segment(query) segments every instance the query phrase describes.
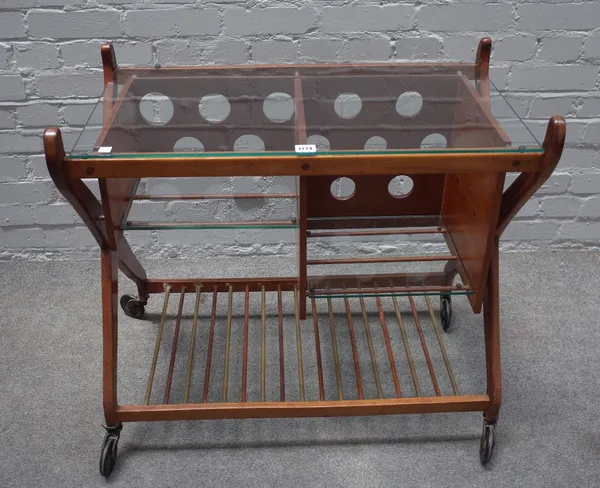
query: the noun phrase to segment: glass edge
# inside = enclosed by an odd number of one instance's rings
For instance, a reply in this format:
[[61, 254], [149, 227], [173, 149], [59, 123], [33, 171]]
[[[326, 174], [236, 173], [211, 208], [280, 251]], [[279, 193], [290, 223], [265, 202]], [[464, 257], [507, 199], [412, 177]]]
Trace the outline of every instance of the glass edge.
[[501, 90], [497, 88], [491, 77], [488, 77], [488, 79], [495, 92], [499, 94], [509, 108], [517, 118], [522, 124], [523, 126], [532, 137], [535, 142], [542, 148], [544, 148], [542, 144], [529, 128], [521, 116], [520, 117], [514, 108], [506, 98]]
[[224, 226], [217, 225], [179, 226], [174, 224], [168, 227], [148, 225], [146, 226], [124, 226], [120, 229], [126, 231], [149, 231], [162, 230], [166, 231], [173, 230], [226, 230], [243, 229], [247, 230], [258, 229], [258, 230], [265, 229], [297, 229], [299, 224], [271, 225], [254, 225], [250, 226], [246, 225], [235, 225], [235, 224]]
[[462, 291], [440, 291], [418, 292], [405, 292], [383, 293], [376, 293], [368, 294], [364, 293], [330, 294], [320, 294], [316, 293], [314, 294], [308, 293], [307, 296], [313, 298], [355, 298], [382, 297], [405, 296], [423, 296], [454, 295], [474, 295], [473, 291], [464, 290]]
[[479, 149], [475, 148], [463, 149], [432, 149], [428, 150], [422, 149], [390, 151], [354, 151], [350, 150], [319, 152], [307, 155], [300, 155], [293, 151], [251, 152], [203, 152], [195, 153], [191, 152], [179, 153], [117, 153], [106, 155], [70, 152], [67, 158], [74, 159], [101, 160], [115, 158], [129, 158], [133, 159], [150, 158], [158, 158], [169, 159], [187, 157], [207, 158], [242, 157], [262, 157], [295, 156], [299, 158], [310, 158], [316, 156], [334, 155], [339, 156], [349, 155], [353, 156], [370, 155], [405, 155], [428, 154], [468, 154], [475, 153], [498, 154], [514, 154], [535, 153], [544, 154], [544, 149], [540, 146], [535, 147], [511, 148], [485, 148]]

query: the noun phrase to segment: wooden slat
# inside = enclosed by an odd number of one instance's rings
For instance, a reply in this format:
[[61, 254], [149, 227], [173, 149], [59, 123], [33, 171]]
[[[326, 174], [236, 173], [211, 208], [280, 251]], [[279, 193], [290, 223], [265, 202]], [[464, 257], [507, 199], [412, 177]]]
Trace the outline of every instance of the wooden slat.
[[396, 367], [392, 348], [384, 312], [383, 309], [380, 298], [376, 296], [376, 302], [378, 310], [383, 334], [391, 370], [395, 389], [397, 397], [402, 397], [400, 385]]
[[324, 401], [324, 383], [322, 362], [321, 353], [320, 337], [319, 333], [318, 322], [318, 317], [317, 313], [316, 302], [314, 298], [312, 298], [311, 301], [313, 322], [313, 326], [315, 338], [315, 342], [317, 365], [317, 370], [319, 386], [319, 399]]
[[277, 290], [278, 312], [278, 318], [279, 340], [279, 355], [280, 377], [280, 401], [285, 401], [285, 372], [284, 349], [284, 337], [283, 324], [282, 295], [282, 291], [279, 285]]
[[150, 421], [255, 418], [323, 417], [427, 413], [482, 411], [489, 405], [489, 397], [485, 395], [381, 399], [365, 400], [288, 402], [266, 402], [190, 404], [151, 405], [147, 406], [127, 405], [117, 407], [116, 412], [120, 421]]
[[178, 343], [181, 322], [185, 293], [181, 293], [179, 303], [176, 320], [175, 328], [173, 338], [170, 361], [166, 383], [164, 399], [164, 403], [168, 404], [170, 399], [170, 395], [173, 376]]
[[364, 399], [363, 391], [361, 374], [360, 370], [360, 366], [353, 323], [351, 310], [347, 296], [344, 296], [344, 300], [346, 311], [347, 318], [352, 351], [354, 364], [356, 383], [357, 387], [357, 391], [359, 399]]
[[244, 320], [243, 354], [243, 360], [241, 401], [246, 403], [247, 395], [247, 385], [248, 363], [249, 330], [249, 288], [246, 284], [245, 293]]
[[208, 399], [212, 359], [214, 335], [216, 318], [217, 296], [217, 287], [213, 285], [213, 297], [211, 311], [211, 316], [207, 356], [205, 370], [205, 377], [204, 384], [202, 401], [206, 403]]
[[415, 306], [413, 298], [410, 296], [408, 296], [415, 323], [418, 333], [421, 345], [426, 361], [436, 396], [440, 396], [441, 394], [433, 366], [428, 349], [426, 342], [419, 319], [417, 310]]

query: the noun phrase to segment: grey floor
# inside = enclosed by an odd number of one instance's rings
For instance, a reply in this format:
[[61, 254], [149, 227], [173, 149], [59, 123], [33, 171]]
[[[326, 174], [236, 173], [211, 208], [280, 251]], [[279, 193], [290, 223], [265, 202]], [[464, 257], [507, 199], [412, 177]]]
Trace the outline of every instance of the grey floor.
[[[315, 487], [461, 486], [528, 487], [598, 486], [600, 482], [600, 409], [599, 378], [600, 253], [556, 252], [501, 255], [501, 307], [504, 389], [497, 448], [492, 466], [482, 469], [477, 458], [481, 416], [475, 413], [360, 418], [220, 421], [180, 423], [127, 424], [122, 432], [117, 470], [107, 482], [98, 475], [98, 457], [102, 434], [99, 263], [63, 262], [40, 263], [0, 262], [0, 487], [186, 486]], [[151, 345], [162, 303], [155, 299], [148, 306], [149, 321], [141, 322], [120, 316], [120, 364], [132, 374], [118, 385], [125, 398], [134, 390], [131, 401], [140, 401]], [[472, 315], [465, 298], [455, 300], [454, 330], [445, 338], [450, 355], [457, 356], [456, 375], [467, 390], [481, 388], [481, 316]], [[189, 275], [192, 268], [205, 269], [206, 262], [175, 261], [147, 263], [152, 275]], [[122, 291], [132, 291], [131, 285], [122, 279]]]

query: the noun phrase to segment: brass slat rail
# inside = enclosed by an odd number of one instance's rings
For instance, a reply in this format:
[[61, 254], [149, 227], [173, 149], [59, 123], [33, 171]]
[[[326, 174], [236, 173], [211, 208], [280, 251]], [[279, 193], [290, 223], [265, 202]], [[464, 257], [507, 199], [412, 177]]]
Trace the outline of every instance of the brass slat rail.
[[[300, 321], [297, 285], [290, 291], [285, 291], [279, 286], [274, 290], [267, 290], [264, 285], [260, 287], [260, 324], [260, 356], [259, 378], [249, 371], [249, 363], [254, 351], [250, 344], [251, 293], [256, 293], [249, 284], [236, 293], [230, 284], [226, 290], [227, 298], [227, 312], [224, 332], [217, 323], [218, 284], [194, 284], [196, 294], [189, 335], [185, 334], [186, 327], [183, 318], [184, 296], [191, 291], [181, 286], [177, 315], [172, 323], [168, 314], [169, 298], [173, 294], [171, 283], [164, 283], [164, 301], [157, 332], [144, 401], [146, 405], [151, 404], [153, 387], [157, 377], [157, 365], [163, 359], [168, 366], [158, 371], [166, 371], [166, 384], [162, 404], [193, 404], [221, 402], [234, 405], [256, 402], [258, 398], [249, 400], [249, 384], [260, 383], [259, 402], [272, 403], [270, 383], [278, 380], [279, 394], [277, 400], [282, 402], [331, 401], [347, 402], [354, 398], [358, 401], [390, 398], [423, 397], [423, 382], [429, 382], [436, 396], [459, 396], [459, 390], [430, 297], [424, 296], [429, 320], [420, 317], [413, 296], [401, 297], [391, 296], [392, 309], [386, 312], [380, 296], [362, 295], [359, 287], [335, 303], [331, 296], [310, 299], [312, 317], [307, 324]], [[292, 388], [292, 400], [286, 393], [285, 371], [286, 364], [284, 332], [286, 319], [292, 319], [295, 331], [296, 357], [287, 360], [296, 362], [298, 389]], [[451, 392], [442, 394], [442, 389], [449, 390], [448, 383], [439, 384], [424, 328], [430, 320], [437, 342], [436, 351], [440, 351]], [[427, 370], [419, 372], [414, 359], [415, 342], [411, 343], [405, 319], [400, 311], [399, 298], [408, 303], [410, 312]], [[186, 361], [182, 401], [178, 390], [172, 388], [178, 367], [176, 360], [178, 345], [188, 340]], [[270, 323], [277, 326], [278, 355], [272, 368], [268, 350]], [[207, 334], [207, 344], [200, 354], [206, 354], [203, 371], [194, 357], [199, 333]], [[243, 329], [233, 328], [236, 295], [242, 296], [243, 312]], [[330, 337], [320, 335], [319, 300], [326, 302], [327, 308], [320, 311], [328, 317]], [[216, 338], [225, 335], [223, 364], [213, 362]], [[161, 345], [166, 329], [174, 322], [170, 353], [161, 354]], [[241, 377], [240, 403], [229, 394], [230, 382], [239, 373]], [[224, 373], [218, 399], [211, 394], [211, 376], [220, 378], [220, 370]], [[372, 375], [364, 376], [359, 359], [366, 353], [370, 361]], [[378, 315], [381, 329], [377, 345], [372, 327], [372, 315]], [[201, 317], [201, 298], [212, 299], [210, 312]], [[267, 293], [272, 293], [276, 299], [276, 312], [267, 311]], [[400, 336], [390, 334], [390, 315], [397, 320]], [[378, 364], [377, 347], [385, 347], [387, 362]], [[351, 356], [350, 362], [340, 355], [340, 339]], [[382, 384], [382, 370], [392, 382], [386, 383], [394, 392]], [[401, 374], [405, 365], [404, 377], [413, 380], [401, 386]], [[335, 379], [335, 385], [328, 389], [325, 376]], [[345, 318], [349, 329], [335, 327]], [[351, 386], [352, 380], [346, 375], [352, 375], [356, 383], [356, 391]], [[363, 327], [355, 328], [355, 320], [362, 320]], [[302, 349], [314, 339], [314, 348]], [[200, 383], [203, 375], [203, 385], [194, 386], [193, 377]], [[308, 370], [304, 361], [311, 358]], [[352, 300], [359, 306], [353, 311]], [[211, 289], [213, 294], [202, 293]], [[312, 322], [312, 338], [309, 331]], [[318, 384], [318, 391], [312, 387]]]

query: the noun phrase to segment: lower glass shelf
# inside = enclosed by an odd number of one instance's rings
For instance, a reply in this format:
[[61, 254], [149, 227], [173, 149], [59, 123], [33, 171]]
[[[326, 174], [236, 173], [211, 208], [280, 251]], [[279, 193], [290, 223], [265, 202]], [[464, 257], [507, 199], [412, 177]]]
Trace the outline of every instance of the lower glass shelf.
[[297, 228], [299, 223], [294, 219], [289, 220], [271, 221], [250, 221], [228, 222], [199, 222], [195, 223], [177, 222], [170, 223], [162, 222], [127, 222], [126, 225], [122, 226], [122, 230], [206, 230], [231, 229], [290, 229]]
[[470, 286], [459, 282], [454, 283], [454, 276], [441, 271], [441, 272], [389, 274], [330, 276], [313, 276], [308, 278], [308, 296], [316, 298], [337, 298], [366, 297], [370, 296], [383, 297], [417, 295], [469, 295], [474, 293]]

